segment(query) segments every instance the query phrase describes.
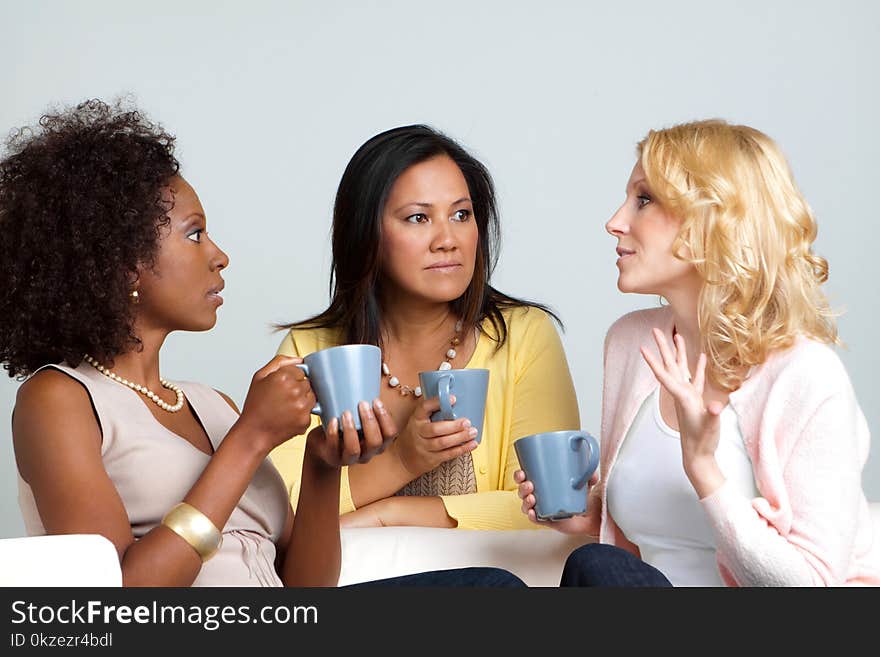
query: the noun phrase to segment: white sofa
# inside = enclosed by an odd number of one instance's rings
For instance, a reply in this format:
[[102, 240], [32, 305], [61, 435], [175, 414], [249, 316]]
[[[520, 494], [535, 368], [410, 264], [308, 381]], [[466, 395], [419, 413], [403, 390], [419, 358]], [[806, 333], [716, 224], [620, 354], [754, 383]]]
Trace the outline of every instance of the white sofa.
[[586, 537], [570, 537], [551, 530], [464, 530], [415, 527], [388, 527], [382, 528], [347, 529], [342, 532], [342, 565], [339, 584], [344, 585], [432, 570], [440, 570], [473, 566], [494, 566], [503, 568], [517, 575], [529, 586], [557, 586], [567, 556], [577, 547], [587, 542]]
[[[342, 565], [339, 584], [343, 585], [424, 571], [474, 566], [500, 566], [513, 572], [531, 586], [554, 586], [558, 584], [565, 558], [574, 548], [584, 543], [583, 538], [568, 537], [553, 531], [464, 531], [415, 527], [392, 527], [388, 528], [346, 529], [342, 531]], [[122, 578], [116, 550], [110, 541], [100, 535], [54, 535], [46, 536], [0, 539], [0, 586], [40, 587], [51, 586], [85, 587], [89, 586], [110, 587], [121, 586]]]
[[52, 535], [17, 538], [0, 539], [0, 586], [35, 587], [58, 586], [85, 587], [89, 586], [104, 587], [122, 586], [122, 576], [117, 553], [113, 543], [101, 535]]
[[[584, 542], [582, 537], [568, 537], [551, 530], [480, 531], [409, 527], [347, 529], [342, 532], [343, 554], [340, 585], [434, 570], [473, 566], [498, 566], [514, 573], [530, 586], [557, 586], [567, 554]], [[0, 539], [0, 586], [121, 586], [121, 573], [115, 549], [107, 539], [93, 534]], [[880, 541], [880, 501], [870, 504], [876, 535]]]

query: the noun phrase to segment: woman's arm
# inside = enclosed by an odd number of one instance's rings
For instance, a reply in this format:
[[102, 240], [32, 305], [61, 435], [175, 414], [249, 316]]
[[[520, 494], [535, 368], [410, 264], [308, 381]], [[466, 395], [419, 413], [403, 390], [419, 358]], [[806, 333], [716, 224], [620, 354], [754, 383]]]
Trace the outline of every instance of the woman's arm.
[[[339, 495], [340, 469], [329, 466], [315, 456], [313, 448], [307, 446], [302, 471], [302, 483], [300, 487], [298, 509], [280, 573], [285, 586], [333, 586], [337, 584], [341, 566], [341, 548], [339, 532]], [[322, 437], [324, 432], [319, 429], [309, 434], [307, 441], [313, 441]]]
[[[498, 488], [475, 493], [428, 498], [393, 497], [381, 502], [376, 509], [363, 509], [363, 514], [349, 519], [343, 515], [343, 525], [374, 522], [426, 526], [450, 526], [471, 529], [536, 529], [521, 509], [514, 472], [520, 468], [512, 442], [519, 437], [541, 432], [581, 428], [575, 392], [561, 340], [548, 315], [533, 308], [520, 315], [513, 315], [509, 327], [510, 348], [514, 355], [513, 369], [506, 372], [506, 379], [513, 388], [509, 414], [498, 408], [495, 415], [509, 417], [509, 426], [498, 425], [497, 435], [483, 437], [498, 452], [495, 458], [501, 461], [503, 470], [499, 474]], [[438, 500], [442, 502], [445, 514], [439, 509]], [[492, 364], [496, 369], [505, 366]]]
[[[660, 382], [674, 398], [681, 436], [684, 470], [691, 481], [715, 529], [718, 559], [724, 575], [743, 586], [793, 586], [840, 585], [846, 581], [858, 520], [859, 502], [862, 498], [860, 445], [868, 445], [867, 427], [841, 363], [835, 359], [823, 370], [821, 386], [816, 384], [814, 371], [800, 374], [806, 381], [774, 403], [799, 408], [790, 418], [776, 418], [777, 425], [766, 429], [757, 448], [756, 473], [770, 472], [784, 493], [770, 491], [773, 498], [748, 499], [729, 486], [714, 457], [720, 436], [719, 417], [723, 406], [717, 402], [703, 403], [706, 357], [701, 353], [692, 383], [689, 379], [684, 338], [676, 336], [674, 353], [658, 330], [654, 333], [660, 354], [659, 358], [643, 347], [641, 352]], [[798, 378], [789, 372], [788, 381]]]
[[[867, 444], [867, 424], [852, 394], [841, 391], [824, 400], [801, 427], [787, 427], [800, 433], [797, 441], [792, 447], [780, 476], [788, 499], [783, 503], [790, 506], [790, 519], [781, 522], [784, 512], [765, 498], [750, 500], [725, 485], [701, 501], [715, 529], [719, 565], [740, 586], [837, 586], [845, 583], [852, 557], [858, 520], [859, 505], [862, 500], [860, 445]], [[770, 446], [767, 457], [776, 450]]]
[[[475, 438], [477, 433], [467, 418], [448, 421], [431, 422], [430, 415], [440, 409], [439, 398], [421, 400], [404, 428], [385, 452], [365, 464], [349, 469], [349, 478], [352, 501], [357, 508], [392, 496], [406, 484], [443, 463], [476, 448]], [[383, 406], [379, 411], [387, 415], [387, 409]], [[451, 399], [454, 404], [455, 398], [452, 394]]]
[[[289, 496], [293, 511], [297, 510], [298, 505], [301, 494], [301, 486], [304, 480], [304, 467], [306, 455], [305, 451], [307, 442], [306, 437], [311, 431], [321, 426], [320, 418], [313, 414], [309, 425], [301, 435], [294, 436], [274, 449], [270, 454], [271, 461], [281, 475], [288, 490]], [[352, 500], [352, 494], [349, 483], [349, 467], [343, 466], [340, 472], [339, 497], [339, 506], [337, 515], [354, 510], [355, 506]], [[288, 331], [280, 344], [277, 355], [296, 357], [303, 355], [298, 348], [293, 338], [293, 331]], [[305, 335], [310, 335], [310, 331], [304, 331]]]
[[340, 517], [340, 526], [347, 528], [397, 526], [414, 526], [448, 528], [456, 528], [456, 523], [447, 513], [442, 498], [434, 496], [395, 496], [376, 501]]
[[361, 443], [350, 414], [346, 412], [343, 416], [342, 433], [340, 437], [338, 422], [333, 419], [326, 431], [320, 427], [310, 432], [307, 438], [298, 510], [281, 572], [284, 583], [289, 586], [333, 586], [337, 584], [341, 566], [339, 501], [340, 465], [366, 462], [396, 434], [396, 427], [389, 415], [380, 415], [364, 401], [359, 408], [364, 437]]
[[[61, 372], [46, 370], [20, 386], [12, 427], [17, 464], [22, 477], [30, 485], [45, 529], [49, 534], [94, 533], [103, 535], [113, 542], [119, 555], [124, 586], [189, 586], [194, 581], [201, 567], [201, 556], [182, 538], [161, 523], [139, 539], [134, 538], [124, 504], [104, 467], [101, 456], [101, 433], [87, 392], [80, 384]], [[239, 418], [183, 500], [209, 518], [215, 526], [222, 529], [260, 464], [273, 446], [279, 426], [256, 423], [254, 416], [263, 417], [258, 409]], [[273, 361], [255, 375], [249, 400], [272, 411], [273, 422], [283, 424], [288, 432], [307, 406], [315, 400], [310, 392], [298, 385], [295, 373], [278, 369], [290, 359]], [[255, 387], [260, 389], [252, 396]]]

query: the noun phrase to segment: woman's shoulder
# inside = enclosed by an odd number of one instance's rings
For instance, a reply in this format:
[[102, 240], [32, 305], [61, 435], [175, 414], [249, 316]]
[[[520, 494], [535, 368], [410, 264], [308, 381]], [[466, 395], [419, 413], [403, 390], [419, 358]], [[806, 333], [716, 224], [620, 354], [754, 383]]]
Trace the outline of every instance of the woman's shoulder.
[[669, 306], [637, 310], [625, 314], [613, 322], [606, 333], [606, 343], [611, 340], [628, 339], [650, 334], [651, 330], [656, 327], [662, 329], [671, 325], [672, 317]]
[[[533, 339], [538, 336], [556, 334], [556, 327], [552, 316], [546, 311], [538, 306], [526, 305], [506, 307], [500, 310], [507, 329], [508, 340], [515, 344]], [[491, 332], [491, 325], [488, 320], [484, 320], [484, 327]]]
[[[767, 422], [775, 423], [780, 429], [778, 435], [780, 439], [802, 435], [794, 427], [802, 428], [805, 421], [818, 417], [831, 418], [838, 427], [849, 426], [841, 434], [858, 441], [854, 445], [868, 440], [869, 432], [852, 383], [841, 359], [831, 345], [808, 337], [797, 336], [791, 346], [772, 352], [764, 362], [752, 370], [739, 389], [730, 394], [730, 402], [736, 410], [744, 435], [774, 435]], [[821, 416], [816, 414], [823, 409]], [[866, 441], [859, 449], [866, 446]]]
[[19, 386], [16, 396], [16, 408], [25, 408], [32, 404], [36, 404], [44, 408], [46, 404], [54, 405], [62, 403], [66, 404], [71, 402], [88, 401], [88, 397], [82, 384], [58, 367], [48, 366], [40, 369], [30, 376]]
[[527, 326], [531, 325], [551, 322], [551, 316], [543, 309], [537, 306], [525, 304], [501, 308], [500, 312], [508, 325]]
[[285, 334], [278, 349], [277, 353], [282, 355], [303, 357], [316, 351], [341, 344], [341, 331], [336, 328], [291, 328]]
[[849, 378], [842, 360], [834, 348], [827, 343], [799, 334], [790, 347], [772, 352], [763, 365], [756, 369], [755, 375], [775, 380], [808, 381], [812, 385], [832, 389], [842, 383], [849, 384]]
[[19, 386], [13, 411], [13, 440], [17, 452], [23, 449], [48, 448], [68, 441], [68, 437], [79, 435], [83, 432], [90, 432], [96, 435], [100, 446], [100, 435], [90, 396], [83, 383], [55, 367], [46, 367], [34, 373]]
[[830, 345], [805, 336], [797, 336], [790, 347], [773, 351], [763, 363], [752, 369], [738, 390], [732, 393], [730, 399], [739, 409], [740, 415], [748, 408], [760, 409], [771, 401], [790, 409], [811, 409], [830, 399], [840, 399], [849, 404], [855, 400], [855, 391], [842, 360]]

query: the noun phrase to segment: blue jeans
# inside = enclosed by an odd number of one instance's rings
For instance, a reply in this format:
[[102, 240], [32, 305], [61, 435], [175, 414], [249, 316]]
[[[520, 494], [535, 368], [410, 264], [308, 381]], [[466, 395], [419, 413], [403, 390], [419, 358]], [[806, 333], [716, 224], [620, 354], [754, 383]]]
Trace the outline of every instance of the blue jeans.
[[526, 587], [525, 583], [515, 575], [503, 569], [484, 567], [472, 567], [459, 569], [432, 571], [386, 579], [370, 581], [346, 586], [341, 588], [388, 587], [494, 587], [511, 588]]
[[625, 550], [611, 545], [595, 543], [582, 546], [570, 554], [563, 569], [560, 586], [569, 587], [672, 587], [671, 583], [661, 572]]

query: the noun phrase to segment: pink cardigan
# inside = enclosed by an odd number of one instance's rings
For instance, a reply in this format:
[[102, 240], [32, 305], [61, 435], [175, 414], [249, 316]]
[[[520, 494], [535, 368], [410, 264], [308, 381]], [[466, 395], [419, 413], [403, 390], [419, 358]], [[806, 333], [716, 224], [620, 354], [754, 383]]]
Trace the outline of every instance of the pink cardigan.
[[[736, 413], [761, 497], [749, 500], [725, 485], [701, 501], [715, 532], [718, 568], [725, 583], [732, 586], [805, 586], [855, 584], [880, 585], [880, 557], [867, 502], [861, 486], [861, 474], [869, 449], [870, 433], [843, 365], [831, 347], [800, 337], [790, 349], [770, 355], [728, 399]], [[600, 542], [615, 544], [638, 554], [637, 547], [628, 541], [608, 512], [605, 490], [622, 442], [642, 403], [659, 385], [638, 350], [641, 344], [657, 349], [650, 332], [654, 326], [664, 331], [671, 341], [672, 313], [668, 307], [629, 313], [615, 322], [606, 336], [601, 431], [601, 480], [594, 493], [601, 498]]]

